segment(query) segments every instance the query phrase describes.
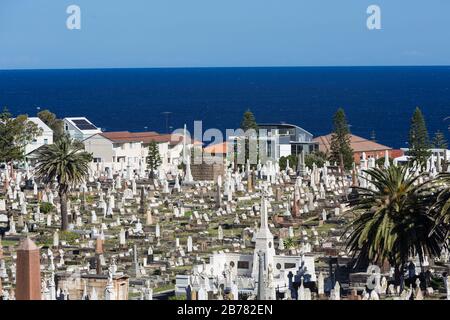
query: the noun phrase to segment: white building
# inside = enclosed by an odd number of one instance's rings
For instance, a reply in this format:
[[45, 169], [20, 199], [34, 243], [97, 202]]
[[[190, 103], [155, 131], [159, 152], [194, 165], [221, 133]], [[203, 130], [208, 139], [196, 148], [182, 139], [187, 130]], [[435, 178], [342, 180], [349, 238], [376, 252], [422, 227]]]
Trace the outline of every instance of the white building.
[[[184, 275], [177, 275], [176, 280], [176, 294], [180, 295], [186, 293], [187, 286], [190, 285], [193, 290], [197, 290], [201, 287], [206, 285], [212, 291], [216, 293], [218, 289], [214, 287], [214, 283], [224, 284], [225, 289], [230, 290], [233, 286], [237, 286], [237, 291], [241, 293], [257, 295], [258, 281], [259, 278], [265, 279], [264, 281], [265, 293], [262, 297], [267, 300], [274, 300], [276, 290], [289, 296], [289, 273], [292, 273], [293, 279], [302, 273], [305, 283], [309, 281], [316, 282], [314, 254], [305, 254], [301, 256], [294, 256], [276, 255], [273, 235], [268, 226], [267, 205], [267, 201], [263, 196], [261, 207], [261, 218], [260, 227], [255, 236], [255, 249], [253, 254], [235, 253], [226, 252], [216, 253], [211, 255], [208, 264], [198, 265], [194, 266], [192, 276], [188, 277]], [[262, 252], [264, 258], [263, 275], [260, 275], [259, 261], [258, 252]]]
[[[446, 149], [436, 149], [432, 148], [434, 149], [429, 149], [429, 151], [432, 155], [433, 159], [437, 162], [437, 158], [439, 157], [441, 162], [442, 163], [450, 161], [450, 150]], [[394, 165], [399, 165], [406, 164], [410, 161], [411, 157], [407, 155], [407, 154], [409, 150], [408, 148], [401, 148], [401, 149], [404, 153], [404, 155], [400, 157], [395, 158], [393, 161]], [[431, 160], [431, 157], [428, 159]]]
[[[304, 129], [295, 125], [281, 123], [279, 124], [258, 124], [258, 137], [249, 137], [240, 132], [228, 137], [227, 146], [228, 152], [236, 153], [239, 149], [244, 150], [244, 143], [249, 144], [254, 143], [253, 147], [256, 149], [256, 145], [258, 146], [259, 158], [263, 164], [269, 161], [278, 162], [281, 157], [286, 157], [292, 155], [297, 156], [300, 154], [307, 154], [318, 150], [319, 146], [317, 142], [313, 141], [313, 135]], [[241, 157], [238, 161], [238, 164], [242, 164], [244, 155], [241, 151]], [[213, 145], [208, 148], [213, 150]], [[254, 160], [258, 157], [254, 154]]]
[[42, 131], [42, 132], [39, 136], [35, 137], [33, 141], [25, 146], [25, 155], [27, 155], [32, 152], [45, 145], [52, 144], [53, 144], [53, 130], [45, 124], [42, 120], [37, 117], [32, 117], [28, 118], [28, 120], [36, 124]]
[[169, 135], [161, 135], [155, 132], [141, 132], [133, 133], [126, 131], [121, 132], [110, 132], [98, 133], [89, 137], [83, 141], [86, 151], [92, 153], [94, 161], [104, 168], [109, 168], [115, 171], [129, 168], [132, 170], [146, 170], [146, 162], [148, 155], [148, 147], [151, 142], [157, 142], [162, 164], [160, 167], [166, 172], [177, 170], [182, 154], [183, 145], [181, 136]]
[[87, 118], [83, 117], [71, 117], [63, 119], [64, 125], [64, 132], [69, 134], [72, 139], [80, 140], [81, 141], [86, 139], [89, 137], [102, 132], [102, 131], [90, 122]]
[[308, 154], [318, 150], [318, 144], [313, 141], [313, 135], [306, 130], [298, 126], [290, 124], [282, 123], [276, 124], [271, 123], [267, 124], [258, 124], [258, 128], [261, 130], [267, 130], [267, 135], [270, 137], [277, 137], [278, 144], [276, 150], [277, 157], [285, 157], [290, 155], [294, 155], [296, 156], [302, 153]]

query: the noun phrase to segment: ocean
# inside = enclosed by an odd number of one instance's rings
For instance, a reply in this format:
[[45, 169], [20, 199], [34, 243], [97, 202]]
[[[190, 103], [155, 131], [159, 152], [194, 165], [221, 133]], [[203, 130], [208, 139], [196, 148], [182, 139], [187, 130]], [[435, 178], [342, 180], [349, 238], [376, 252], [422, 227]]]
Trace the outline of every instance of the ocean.
[[203, 128], [234, 129], [239, 126], [243, 112], [250, 108], [259, 123], [282, 122], [298, 125], [316, 136], [329, 133], [332, 129], [332, 116], [338, 107], [344, 108], [353, 133], [366, 138], [374, 137], [377, 142], [396, 148], [407, 147], [408, 132], [411, 116], [416, 106], [422, 108], [431, 137], [437, 130], [443, 131], [448, 139], [450, 120], [445, 120], [450, 114], [450, 67], [300, 67], [296, 68], [182, 68], [160, 69], [90, 69], [68, 70], [0, 70], [0, 107], [6, 106], [14, 115], [24, 113], [34, 117], [38, 110], [49, 109], [60, 117], [85, 116], [98, 126], [107, 131], [157, 131], [163, 133], [169, 130], [181, 128], [185, 122], [190, 130], [195, 120], [203, 120]]

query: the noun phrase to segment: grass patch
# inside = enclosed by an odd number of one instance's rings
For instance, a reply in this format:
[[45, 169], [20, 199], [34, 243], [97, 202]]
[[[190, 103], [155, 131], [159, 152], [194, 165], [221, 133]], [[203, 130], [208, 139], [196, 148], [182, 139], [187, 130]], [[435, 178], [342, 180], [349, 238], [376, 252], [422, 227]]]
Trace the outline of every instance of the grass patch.
[[154, 289], [154, 293], [157, 293], [169, 290], [171, 290], [175, 289], [175, 286], [172, 284], [165, 284], [167, 285], [160, 286]]
[[1, 242], [3, 247], [11, 246], [15, 246], [18, 245], [18, 241], [10, 240], [2, 240]]

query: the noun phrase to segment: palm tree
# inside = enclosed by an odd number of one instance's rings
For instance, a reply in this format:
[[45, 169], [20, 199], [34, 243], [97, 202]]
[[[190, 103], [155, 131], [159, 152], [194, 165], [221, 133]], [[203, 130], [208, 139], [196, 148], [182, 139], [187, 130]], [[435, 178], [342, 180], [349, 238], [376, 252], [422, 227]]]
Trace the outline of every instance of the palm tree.
[[352, 210], [357, 216], [345, 231], [350, 233], [347, 242], [347, 248], [357, 257], [356, 264], [363, 265], [369, 262], [377, 264], [387, 261], [394, 267], [396, 283], [403, 287], [403, 276], [409, 257], [418, 255], [420, 263], [424, 261], [424, 255], [439, 256], [445, 241], [446, 230], [440, 226], [436, 228], [432, 212], [430, 210], [436, 198], [436, 192], [432, 180], [419, 184], [419, 177], [426, 174], [412, 175], [407, 167], [391, 166], [387, 169], [373, 168], [365, 171], [368, 180], [375, 187], [371, 188], [356, 188], [359, 195]]
[[84, 151], [84, 146], [66, 136], [64, 136], [53, 144], [44, 146], [37, 151], [37, 157], [36, 176], [41, 179], [43, 183], [50, 184], [56, 181], [58, 184], [58, 193], [61, 206], [61, 216], [62, 220], [61, 225], [61, 230], [67, 230], [68, 226], [67, 200], [70, 187], [84, 182], [89, 170], [89, 164], [92, 159], [92, 155]]
[[436, 213], [436, 221], [435, 228], [442, 227], [447, 230], [447, 236], [450, 236], [450, 173], [442, 173], [436, 178], [436, 183], [440, 191], [434, 204], [430, 212]]

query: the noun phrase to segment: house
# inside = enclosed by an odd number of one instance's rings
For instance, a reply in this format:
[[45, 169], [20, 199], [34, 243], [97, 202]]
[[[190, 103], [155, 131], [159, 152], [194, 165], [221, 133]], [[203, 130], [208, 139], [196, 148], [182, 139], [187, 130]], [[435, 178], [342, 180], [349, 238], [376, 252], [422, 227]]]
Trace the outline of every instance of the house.
[[[429, 151], [434, 157], [434, 158], [436, 162], [439, 155], [440, 160], [443, 165], [449, 163], [450, 161], [450, 150], [446, 149], [441, 149], [431, 148], [433, 149], [429, 149]], [[412, 159], [411, 158], [408, 154], [409, 148], [401, 148], [399, 153], [395, 155], [392, 156], [394, 164], [398, 164], [400, 165], [410, 163], [408, 162]]]
[[94, 162], [100, 163], [106, 168], [110, 168], [114, 171], [124, 169], [127, 165], [133, 170], [138, 170], [145, 166], [148, 155], [148, 147], [151, 142], [157, 142], [161, 160], [161, 167], [167, 172], [176, 169], [181, 162], [181, 158], [183, 147], [183, 136], [172, 134], [161, 135], [156, 132], [134, 132], [122, 131], [120, 132], [103, 132], [92, 135], [83, 141], [86, 151], [92, 153]]
[[102, 131], [90, 122], [87, 118], [83, 117], [70, 117], [63, 119], [64, 125], [64, 132], [68, 134], [73, 139], [81, 141], [85, 140], [89, 137], [102, 132]]
[[[372, 157], [377, 159], [385, 156], [385, 152], [387, 151], [390, 158], [393, 158], [398, 155], [398, 152], [389, 147], [367, 139], [351, 134], [350, 137], [350, 145], [353, 150], [354, 160], [355, 164], [359, 164], [363, 153], [365, 153], [367, 158], [371, 158]], [[331, 148], [332, 132], [330, 134], [314, 138], [314, 142], [318, 143], [319, 151], [329, 154], [331, 152]]]
[[[318, 144], [313, 140], [313, 136], [311, 133], [300, 127], [295, 125], [282, 123], [270, 123], [266, 124], [258, 124], [258, 137], [249, 137], [256, 142], [259, 147], [263, 146], [265, 150], [259, 148], [259, 159], [265, 159], [274, 161], [278, 161], [282, 157], [286, 157], [292, 155], [296, 156], [302, 153], [308, 154], [318, 149]], [[237, 152], [240, 142], [243, 146], [243, 139], [247, 144], [249, 138], [241, 135], [229, 136], [227, 143], [221, 147], [226, 147], [228, 155], [233, 150]], [[216, 145], [214, 146], [209, 146], [205, 151], [212, 153], [221, 153], [216, 151], [220, 146]]]
[[224, 163], [225, 160], [230, 160], [229, 153], [230, 149], [231, 150], [229, 142], [225, 141], [226, 142], [211, 144], [209, 145], [203, 149], [203, 159], [208, 163]]
[[269, 136], [276, 136], [278, 140], [278, 150], [276, 150], [278, 157], [285, 157], [290, 155], [294, 155], [296, 156], [302, 153], [312, 153], [318, 149], [318, 145], [314, 140], [312, 134], [306, 130], [298, 126], [290, 124], [282, 123], [277, 124], [275, 123], [269, 123], [267, 124], [258, 124], [258, 128], [263, 130], [267, 130]]
[[[130, 166], [132, 170], [138, 170], [142, 166], [147, 167], [145, 165], [148, 152], [147, 148], [151, 137], [158, 136], [157, 132], [151, 132], [133, 133], [126, 131], [120, 132], [104, 132], [95, 134], [82, 141], [86, 151], [92, 153], [94, 163], [101, 163], [105, 168], [109, 168], [115, 171], [123, 169], [127, 166]], [[163, 166], [167, 164], [167, 157], [168, 143], [157, 143]]]
[[25, 146], [25, 155], [28, 155], [39, 148], [45, 145], [52, 144], [53, 144], [53, 130], [44, 123], [40, 118], [36, 117], [29, 117], [28, 120], [34, 123], [42, 130], [40, 135], [34, 138], [33, 141]]

